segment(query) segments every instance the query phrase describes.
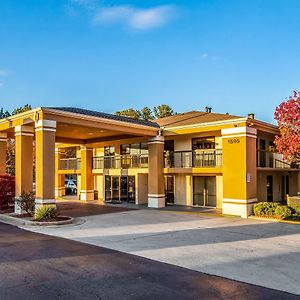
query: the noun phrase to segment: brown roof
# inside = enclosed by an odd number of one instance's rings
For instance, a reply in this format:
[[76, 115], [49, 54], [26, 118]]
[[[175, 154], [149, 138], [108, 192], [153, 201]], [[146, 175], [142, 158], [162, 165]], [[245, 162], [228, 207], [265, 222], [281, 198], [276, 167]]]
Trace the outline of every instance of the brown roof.
[[237, 116], [226, 114], [211, 113], [198, 111], [193, 111], [189, 112], [183, 113], [168, 117], [162, 118], [155, 120], [155, 122], [164, 127], [168, 126], [169, 127], [181, 126], [211, 122], [222, 121], [230, 120], [240, 118], [242, 117], [238, 116]]

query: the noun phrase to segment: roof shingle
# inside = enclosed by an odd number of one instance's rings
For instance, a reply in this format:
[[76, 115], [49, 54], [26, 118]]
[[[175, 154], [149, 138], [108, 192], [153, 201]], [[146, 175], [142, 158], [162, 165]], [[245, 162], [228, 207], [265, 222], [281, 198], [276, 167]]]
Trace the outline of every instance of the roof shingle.
[[123, 116], [120, 116], [106, 113], [100, 112], [84, 109], [72, 107], [43, 107], [46, 109], [50, 109], [68, 112], [76, 114], [78, 114], [96, 117], [112, 120], [115, 120], [128, 123], [147, 126], [158, 128], [159, 128], [159, 125], [155, 122], [148, 121], [146, 120], [139, 120]]

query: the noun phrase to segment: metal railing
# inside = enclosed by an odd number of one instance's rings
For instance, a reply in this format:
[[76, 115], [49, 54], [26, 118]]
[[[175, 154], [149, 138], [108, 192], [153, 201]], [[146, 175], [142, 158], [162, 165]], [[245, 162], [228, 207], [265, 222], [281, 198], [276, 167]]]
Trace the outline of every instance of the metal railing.
[[81, 167], [81, 159], [79, 158], [67, 158], [63, 159], [60, 159], [59, 168], [61, 170], [79, 170]]
[[148, 166], [148, 155], [119, 155], [117, 156], [103, 156], [93, 157], [93, 169], [120, 169], [139, 168], [147, 168]]
[[165, 153], [165, 167], [170, 168], [174, 167], [179, 168], [204, 167], [222, 167], [222, 150], [211, 150], [203, 151], [169, 151]]
[[299, 167], [297, 164], [291, 163], [284, 161], [282, 154], [273, 151], [261, 150], [257, 150], [257, 167], [266, 168], [274, 168], [285, 169], [289, 169], [293, 168], [294, 169], [298, 169]]

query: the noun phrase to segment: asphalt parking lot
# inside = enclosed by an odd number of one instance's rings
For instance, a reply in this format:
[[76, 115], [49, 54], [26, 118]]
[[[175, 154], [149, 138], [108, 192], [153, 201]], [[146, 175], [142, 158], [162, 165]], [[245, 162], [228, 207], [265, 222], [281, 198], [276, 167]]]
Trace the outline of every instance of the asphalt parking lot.
[[255, 286], [201, 273], [112, 250], [61, 238], [26, 231], [13, 226], [0, 223], [0, 299], [7, 299], [296, 299], [296, 296], [275, 290]]
[[75, 226], [69, 226], [58, 228], [27, 228], [30, 230], [66, 238], [139, 256], [205, 273], [288, 292], [300, 295], [300, 270], [299, 266], [300, 248], [300, 225], [294, 225], [237, 218], [213, 217], [207, 217], [194, 214], [151, 210], [130, 210], [111, 214], [88, 216], [84, 216], [85, 223]]

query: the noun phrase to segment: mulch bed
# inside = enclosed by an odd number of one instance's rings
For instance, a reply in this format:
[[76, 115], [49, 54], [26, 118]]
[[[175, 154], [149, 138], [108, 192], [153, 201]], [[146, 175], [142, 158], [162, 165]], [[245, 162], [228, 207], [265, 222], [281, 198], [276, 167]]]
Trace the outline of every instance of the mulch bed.
[[7, 214], [15, 212], [14, 211], [14, 207], [10, 207], [5, 209], [0, 210], [0, 214]]
[[261, 218], [274, 219], [278, 220], [282, 220], [283, 219], [279, 216], [277, 216], [273, 215], [275, 216], [271, 215], [255, 215], [255, 217]]

